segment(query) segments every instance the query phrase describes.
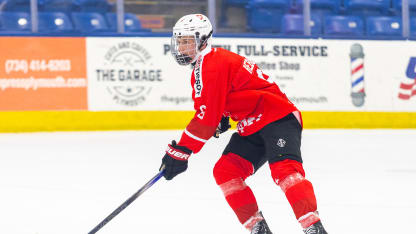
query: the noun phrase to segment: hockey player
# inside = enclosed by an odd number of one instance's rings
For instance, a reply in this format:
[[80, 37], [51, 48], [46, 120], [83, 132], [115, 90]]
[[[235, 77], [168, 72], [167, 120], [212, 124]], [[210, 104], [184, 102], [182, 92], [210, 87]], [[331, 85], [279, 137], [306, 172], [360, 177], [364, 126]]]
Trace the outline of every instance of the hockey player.
[[188, 160], [192, 153], [198, 153], [206, 142], [213, 136], [229, 129], [229, 117], [238, 122], [237, 128], [238, 132], [233, 134], [222, 155], [214, 167], [213, 172], [216, 182], [222, 191], [226, 200], [235, 213], [239, 221], [253, 234], [272, 234], [258, 207], [256, 200], [250, 188], [245, 182], [246, 178], [252, 175], [267, 161], [274, 181], [283, 191], [305, 233], [327, 234], [318, 216], [316, 200], [312, 184], [305, 178], [300, 149], [301, 143], [302, 121], [301, 114], [274, 82], [269, 82], [267, 77], [255, 63], [239, 55], [220, 48], [211, 48], [212, 25], [207, 17], [201, 14], [193, 14], [181, 17], [173, 28], [173, 33], [171, 41], [171, 50], [174, 57], [180, 65], [193, 65], [191, 84], [193, 88], [192, 96], [196, 113], [184, 131], [178, 143], [174, 141], [169, 145], [162, 160], [162, 165], [165, 169], [164, 177], [169, 180], [188, 169]]

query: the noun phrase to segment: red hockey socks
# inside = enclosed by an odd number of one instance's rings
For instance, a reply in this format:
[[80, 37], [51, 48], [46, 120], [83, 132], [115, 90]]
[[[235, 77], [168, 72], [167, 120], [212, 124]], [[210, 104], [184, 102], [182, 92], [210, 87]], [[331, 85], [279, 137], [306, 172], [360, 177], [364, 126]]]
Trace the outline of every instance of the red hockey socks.
[[[217, 182], [224, 194], [226, 200], [237, 216], [239, 220], [250, 231], [254, 224], [263, 219], [259, 213], [257, 203], [253, 193], [244, 181], [249, 176], [254, 172], [254, 168], [250, 162], [232, 153], [230, 153], [221, 157], [214, 167], [214, 176]], [[285, 194], [298, 220], [303, 228], [306, 228], [320, 220], [317, 211], [317, 206], [312, 184], [304, 178], [305, 174], [301, 163], [293, 160], [285, 160], [283, 161], [274, 163], [270, 165], [272, 176], [277, 185], [279, 185]]]
[[223, 155], [215, 165], [213, 173], [217, 183], [223, 192], [226, 200], [237, 216], [239, 220], [244, 226], [250, 230], [255, 223], [262, 219], [262, 216], [258, 214], [258, 206], [252, 190], [248, 187], [244, 181], [249, 176], [254, 172], [254, 168], [250, 162], [233, 153], [228, 153], [227, 155]]
[[270, 165], [272, 177], [276, 184], [280, 186], [282, 190], [285, 194], [293, 210], [297, 219], [300, 223], [303, 228], [306, 228], [320, 220], [317, 211], [317, 205], [312, 183], [305, 179], [305, 173], [303, 169], [302, 164], [296, 161], [290, 159], [274, 163]]

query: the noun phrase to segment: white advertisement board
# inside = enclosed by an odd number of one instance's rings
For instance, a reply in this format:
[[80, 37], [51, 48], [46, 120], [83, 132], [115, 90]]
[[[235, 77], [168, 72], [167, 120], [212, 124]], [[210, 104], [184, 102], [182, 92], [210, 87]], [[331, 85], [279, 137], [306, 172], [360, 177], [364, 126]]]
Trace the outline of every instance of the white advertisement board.
[[116, 110], [192, 110], [193, 104], [191, 97], [192, 90], [190, 83], [191, 68], [180, 66], [176, 63], [165, 45], [170, 45], [170, 38], [164, 37], [162, 38], [87, 38], [87, 59], [88, 65], [87, 72], [89, 81], [88, 90], [89, 95], [88, 100], [89, 110], [95, 111]]
[[[286, 39], [246, 38], [214, 38], [213, 44], [237, 53], [254, 61], [261, 67], [264, 73], [269, 75], [298, 107], [304, 111], [416, 111], [416, 41], [360, 41], [338, 40]], [[170, 54], [170, 38], [87, 38], [87, 51], [89, 90], [89, 110], [193, 110], [190, 82], [191, 68], [178, 65]]]

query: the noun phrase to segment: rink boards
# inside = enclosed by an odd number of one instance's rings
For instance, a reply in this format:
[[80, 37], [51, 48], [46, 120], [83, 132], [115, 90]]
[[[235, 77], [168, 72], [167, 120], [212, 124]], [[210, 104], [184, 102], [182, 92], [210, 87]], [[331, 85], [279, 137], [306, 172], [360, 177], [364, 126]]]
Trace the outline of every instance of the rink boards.
[[[93, 37], [89, 38], [15, 37], [0, 37], [0, 48], [4, 53], [0, 60], [0, 132], [35, 131], [87, 130], [142, 129], [179, 129], [185, 127], [193, 115], [190, 81], [191, 68], [177, 65], [170, 53], [170, 37]], [[305, 128], [416, 128], [416, 41], [386, 41], [258, 38], [233, 38], [219, 37], [213, 39], [213, 44], [240, 54], [257, 63], [303, 113]]]
[[[184, 129], [193, 116], [193, 111], [141, 111], [119, 112], [115, 111], [107, 112], [67, 111], [48, 111], [40, 112], [30, 111], [28, 112], [4, 112], [0, 114], [0, 131], [5, 132], [25, 132], [48, 131], [73, 131], [96, 130], [127, 130], [164, 129]], [[416, 128], [416, 113], [412, 112], [317, 112], [305, 111], [303, 113], [304, 127], [309, 129], [316, 128], [359, 128], [363, 129], [386, 128], [402, 129], [411, 128]], [[235, 128], [235, 122], [231, 125]]]

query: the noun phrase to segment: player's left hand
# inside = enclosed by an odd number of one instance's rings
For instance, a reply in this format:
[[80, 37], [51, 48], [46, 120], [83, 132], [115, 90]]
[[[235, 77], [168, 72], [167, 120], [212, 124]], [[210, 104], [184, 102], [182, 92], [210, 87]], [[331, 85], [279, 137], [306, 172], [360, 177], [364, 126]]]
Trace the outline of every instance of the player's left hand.
[[217, 128], [215, 134], [214, 132], [214, 137], [217, 138], [219, 138], [219, 135], [227, 131], [231, 126], [229, 122], [229, 117], [227, 117], [223, 116]]
[[163, 176], [168, 180], [172, 179], [177, 175], [187, 170], [188, 164], [188, 159], [192, 153], [192, 151], [185, 147], [176, 144], [176, 141], [172, 141], [172, 144], [169, 144], [165, 154], [162, 160], [162, 164], [159, 170], [160, 170], [164, 169], [165, 171]]

